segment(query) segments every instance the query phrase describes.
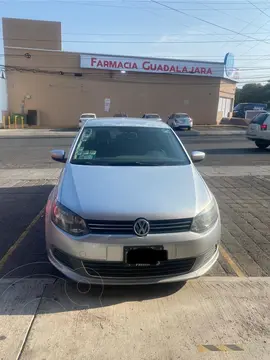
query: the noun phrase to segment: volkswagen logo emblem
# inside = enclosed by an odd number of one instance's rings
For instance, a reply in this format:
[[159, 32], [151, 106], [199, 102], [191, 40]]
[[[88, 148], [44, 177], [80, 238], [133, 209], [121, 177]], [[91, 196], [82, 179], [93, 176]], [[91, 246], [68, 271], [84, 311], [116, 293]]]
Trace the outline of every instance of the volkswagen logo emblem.
[[140, 218], [136, 220], [134, 224], [134, 231], [137, 236], [142, 237], [146, 236], [149, 232], [150, 230], [150, 226], [149, 222], [145, 219], [144, 218]]

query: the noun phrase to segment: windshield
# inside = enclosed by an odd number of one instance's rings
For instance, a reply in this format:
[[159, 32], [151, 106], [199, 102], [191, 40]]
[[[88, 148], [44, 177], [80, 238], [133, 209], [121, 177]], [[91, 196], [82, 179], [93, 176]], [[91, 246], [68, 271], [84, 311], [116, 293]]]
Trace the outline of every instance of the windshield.
[[238, 111], [236, 110], [242, 110], [244, 108], [244, 104], [239, 104], [235, 106], [234, 109], [234, 110]]
[[251, 122], [249, 123], [256, 124], [262, 125], [268, 116], [268, 113], [261, 113], [257, 115], [251, 120]]
[[73, 152], [71, 160], [71, 164], [90, 165], [141, 166], [159, 166], [182, 165], [191, 164], [183, 148], [171, 129], [165, 128], [145, 127], [103, 126], [101, 127], [88, 127], [83, 130], [76, 147]]
[[176, 119], [180, 119], [189, 120], [189, 116], [186, 114], [176, 114], [175, 117]]

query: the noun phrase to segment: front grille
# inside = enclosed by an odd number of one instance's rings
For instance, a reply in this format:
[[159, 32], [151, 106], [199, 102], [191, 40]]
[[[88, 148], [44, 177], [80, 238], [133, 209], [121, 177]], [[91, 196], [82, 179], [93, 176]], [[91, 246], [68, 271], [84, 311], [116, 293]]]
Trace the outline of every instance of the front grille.
[[55, 257], [59, 262], [80, 274], [85, 276], [87, 274], [93, 277], [132, 278], [139, 277], [166, 276], [181, 275], [190, 272], [195, 264], [196, 258], [192, 258], [178, 259], [163, 261], [158, 265], [142, 266], [128, 265], [123, 262], [113, 261], [100, 261], [84, 260], [73, 257], [54, 247], [53, 252]]
[[[103, 234], [130, 235], [134, 235], [133, 225], [134, 227], [134, 221], [123, 221], [87, 220], [87, 224], [89, 228], [93, 234]], [[192, 218], [188, 218], [186, 219], [162, 220], [155, 220], [149, 221], [150, 226], [150, 230], [149, 234], [175, 233], [191, 231], [190, 230], [192, 222]]]
[[140, 266], [130, 266], [122, 262], [113, 262], [109, 261], [105, 262], [89, 261], [83, 261], [83, 264], [87, 273], [91, 276], [96, 277], [98, 276], [103, 277], [109, 277], [118, 278], [123, 277], [128, 278], [141, 277], [162, 276], [179, 275], [184, 274], [190, 272], [197, 258], [188, 258], [186, 259], [169, 260], [160, 263], [160, 265]]

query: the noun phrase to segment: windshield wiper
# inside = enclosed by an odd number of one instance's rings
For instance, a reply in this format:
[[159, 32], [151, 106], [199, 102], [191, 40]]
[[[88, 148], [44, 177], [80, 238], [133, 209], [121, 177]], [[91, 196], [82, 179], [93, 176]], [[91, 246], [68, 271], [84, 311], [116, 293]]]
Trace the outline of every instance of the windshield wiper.
[[72, 163], [70, 164], [81, 165], [102, 165], [107, 166], [111, 164], [112, 163], [110, 163], [106, 161], [87, 160], [74, 160], [70, 162]]
[[113, 163], [113, 165], [122, 166], [159, 166], [166, 165], [166, 163], [164, 162], [152, 163], [154, 162], [148, 162], [132, 161], [128, 161], [130, 162], [126, 162], [120, 163], [122, 162]]
[[173, 162], [175, 163], [169, 162], [154, 162], [132, 161], [123, 162], [119, 161], [108, 161], [88, 160], [75, 160], [71, 161], [71, 164], [80, 165], [84, 165], [103, 166], [173, 166], [180, 165], [179, 163]]

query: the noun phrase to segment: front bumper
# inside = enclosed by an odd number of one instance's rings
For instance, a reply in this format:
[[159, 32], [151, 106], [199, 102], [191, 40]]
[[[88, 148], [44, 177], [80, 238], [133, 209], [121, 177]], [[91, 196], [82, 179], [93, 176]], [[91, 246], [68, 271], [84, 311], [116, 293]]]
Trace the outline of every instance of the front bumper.
[[[79, 239], [67, 234], [58, 228], [47, 217], [46, 222], [46, 239], [48, 255], [50, 262], [61, 272], [68, 277], [75, 281], [84, 283], [116, 285], [151, 284], [157, 283], [186, 281], [204, 275], [214, 264], [218, 257], [218, 247], [220, 240], [220, 221], [219, 219], [211, 230], [203, 234], [198, 234], [191, 232], [187, 232], [168, 234], [149, 235], [144, 238], [140, 238], [133, 236], [87, 235]], [[124, 264], [124, 246], [153, 246], [161, 244], [168, 253], [168, 261], [154, 267], [133, 268], [134, 272], [129, 266]]]
[[95, 276], [90, 276], [82, 265], [74, 271], [69, 267], [65, 265], [56, 259], [52, 252], [50, 248], [48, 251], [48, 257], [53, 266], [54, 266], [62, 273], [67, 277], [76, 282], [81, 283], [89, 284], [108, 285], [142, 285], [163, 283], [178, 282], [182, 282], [200, 277], [207, 273], [212, 267], [218, 259], [219, 255], [218, 247], [217, 247], [211, 258], [205, 263], [200, 267], [190, 272], [184, 274], [172, 276], [166, 276], [136, 277], [119, 277], [115, 278], [111, 277], [105, 277], [101, 276], [98, 272], [95, 272]]
[[263, 137], [256, 135], [258, 134], [246, 134], [246, 136], [247, 140], [254, 141], [260, 141], [264, 142], [263, 141], [267, 142], [267, 139], [261, 138]]

